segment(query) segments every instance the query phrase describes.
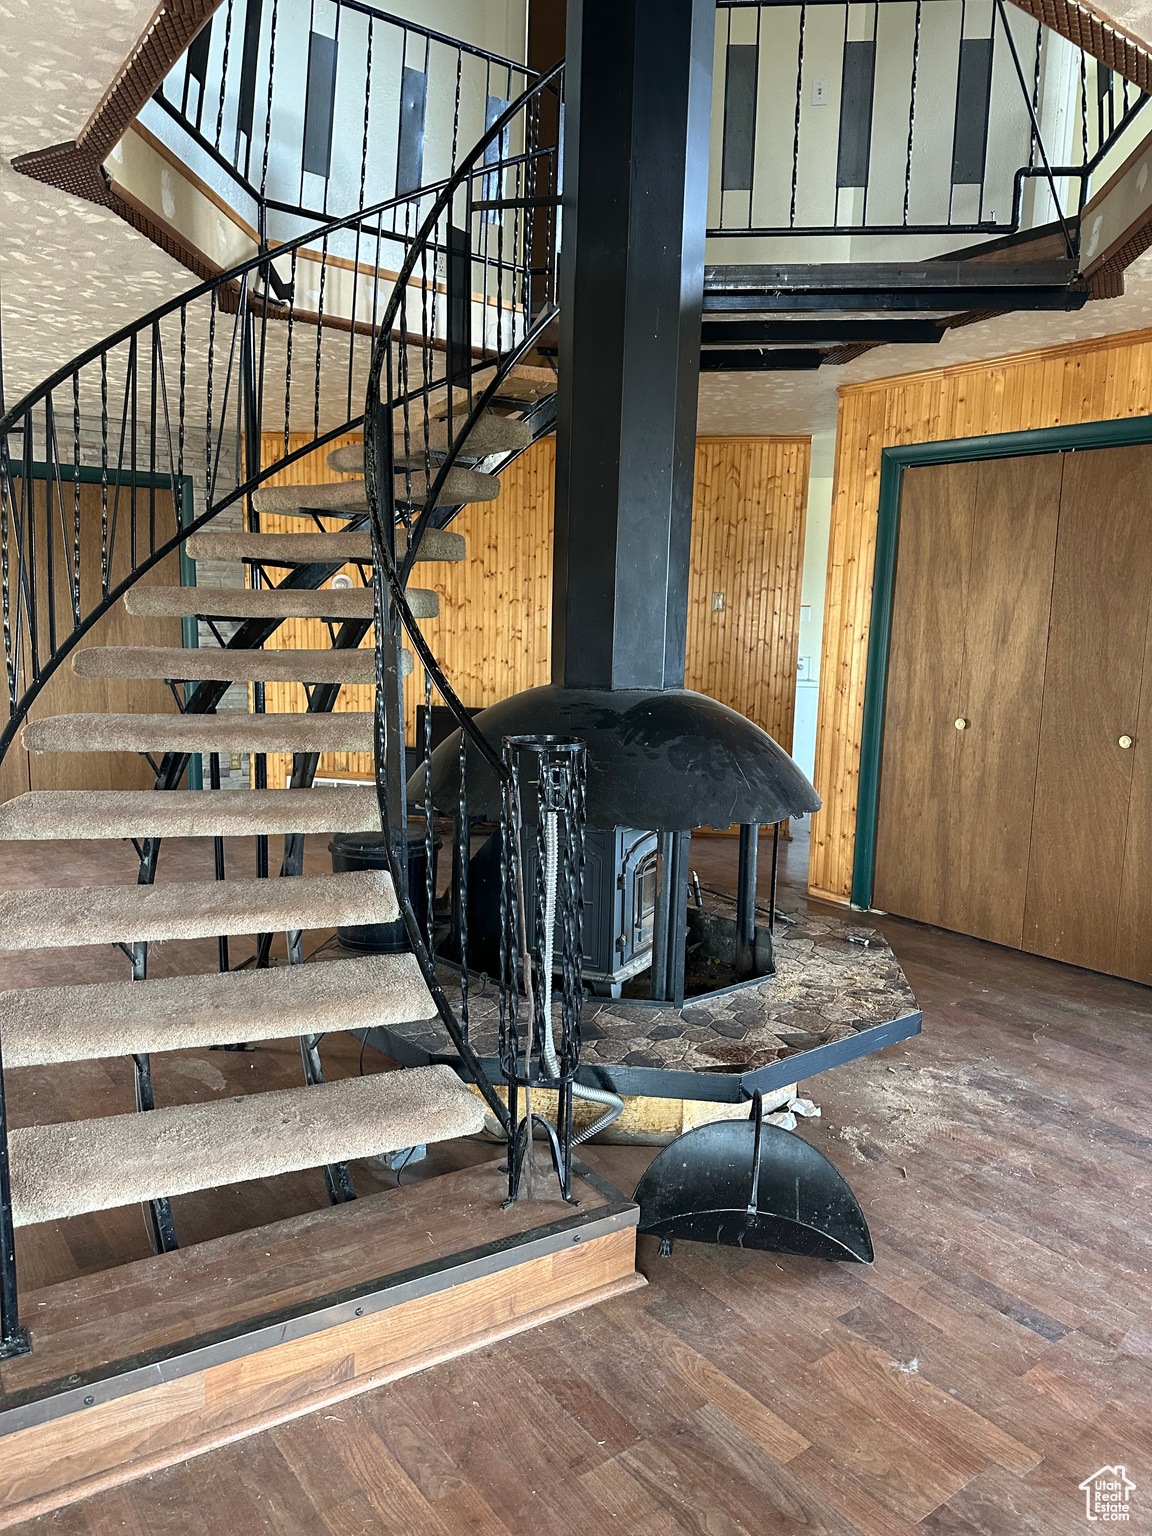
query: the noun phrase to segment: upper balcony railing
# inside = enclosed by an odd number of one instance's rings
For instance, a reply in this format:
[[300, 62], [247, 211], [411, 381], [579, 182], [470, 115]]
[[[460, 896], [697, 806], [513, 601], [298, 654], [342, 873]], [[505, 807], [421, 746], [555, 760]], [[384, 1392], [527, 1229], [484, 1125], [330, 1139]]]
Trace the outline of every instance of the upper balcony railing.
[[312, 222], [445, 184], [466, 152], [536, 77], [521, 63], [388, 13], [362, 0], [227, 0], [169, 74], [144, 117], [243, 216], [267, 239], [270, 214], [280, 239], [295, 233], [294, 219]]
[[1090, 177], [1125, 133], [1147, 100], [1143, 93], [1058, 34], [1002, 0], [805, 0], [718, 0], [709, 235], [715, 237], [999, 235], [1057, 223], [1073, 248]]

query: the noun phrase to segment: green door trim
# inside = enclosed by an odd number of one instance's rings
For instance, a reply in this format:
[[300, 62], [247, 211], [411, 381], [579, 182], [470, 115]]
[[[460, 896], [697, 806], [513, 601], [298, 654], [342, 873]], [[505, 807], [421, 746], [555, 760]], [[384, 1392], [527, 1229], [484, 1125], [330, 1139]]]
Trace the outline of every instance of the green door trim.
[[872, 903], [880, 772], [890, 638], [899, 531], [899, 519], [903, 474], [910, 467], [1152, 443], [1152, 415], [895, 447], [882, 449], [878, 510], [861, 739], [851, 905], [867, 910]]
[[[128, 487], [141, 490], [173, 490], [178, 480], [181, 488], [180, 501], [181, 526], [187, 526], [195, 520], [193, 478], [186, 475], [175, 477], [168, 473], [119, 470], [87, 465], [55, 464], [53, 468], [53, 479], [63, 483], [74, 483], [78, 471], [80, 484], [105, 484], [111, 487]], [[187, 554], [185, 545], [181, 544], [178, 551], [181, 587], [196, 587], [196, 562]], [[181, 619], [183, 648], [199, 648], [198, 621], [193, 616]], [[202, 762], [199, 755], [189, 757], [187, 784], [190, 789], [202, 789]], [[33, 480], [48, 480], [48, 466], [46, 462], [34, 461], [31, 466]], [[10, 473], [13, 478], [21, 478], [24, 470], [22, 461], [11, 465]]]

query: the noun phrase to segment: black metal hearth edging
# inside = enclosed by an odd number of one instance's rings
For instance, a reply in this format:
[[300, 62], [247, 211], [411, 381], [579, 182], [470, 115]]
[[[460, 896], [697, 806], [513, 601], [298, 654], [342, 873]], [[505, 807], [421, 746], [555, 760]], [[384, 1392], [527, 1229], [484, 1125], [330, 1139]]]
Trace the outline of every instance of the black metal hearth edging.
[[[916, 1011], [891, 1021], [871, 1026], [845, 1038], [815, 1046], [748, 1072], [702, 1072], [616, 1065], [580, 1064], [575, 1076], [576, 1083], [620, 1095], [719, 1103], [745, 1103], [755, 1089], [764, 1092], [805, 1080], [922, 1033], [922, 1012]], [[452, 1053], [422, 1050], [386, 1025], [352, 1033], [404, 1067], [438, 1064], [456, 1065]], [[671, 1005], [628, 999], [625, 1003], [613, 1002], [613, 1009], [667, 1007]], [[481, 1056], [482, 1065], [491, 1073], [499, 1072], [498, 1058]], [[548, 1087], [547, 1081], [534, 1075], [533, 1086]]]

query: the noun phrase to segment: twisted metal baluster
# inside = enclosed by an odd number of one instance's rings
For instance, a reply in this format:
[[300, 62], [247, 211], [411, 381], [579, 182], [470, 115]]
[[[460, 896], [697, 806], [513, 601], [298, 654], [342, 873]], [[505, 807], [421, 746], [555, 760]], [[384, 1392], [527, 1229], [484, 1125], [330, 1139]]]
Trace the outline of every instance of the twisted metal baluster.
[[17, 670], [11, 618], [10, 553], [10, 510], [13, 498], [8, 437], [6, 433], [0, 441], [0, 581], [2, 585], [2, 610], [3, 634], [10, 713], [15, 711], [17, 703]]
[[432, 746], [432, 679], [430, 673], [424, 668], [425, 715], [424, 720], [424, 763], [425, 867], [427, 910], [427, 940], [429, 952], [434, 953], [435, 902], [434, 833], [434, 815], [431, 766]]
[[801, 4], [799, 15], [797, 55], [796, 92], [791, 180], [789, 227], [795, 228], [797, 198], [799, 149], [800, 135], [806, 17], [806, 5]]
[[150, 417], [149, 428], [149, 538], [148, 553], [154, 553], [156, 546], [156, 441], [158, 374], [158, 354], [159, 326], [157, 321], [152, 327], [152, 344], [149, 413]]
[[918, 80], [919, 57], [922, 27], [922, 16], [923, 0], [916, 0], [915, 24], [910, 96], [902, 223], [907, 226], [909, 221], [910, 201], [910, 190]]
[[1036, 39], [1032, 101], [1032, 111], [1030, 121], [1030, 138], [1029, 169], [1034, 169], [1038, 134], [1036, 128], [1039, 110], [1039, 97], [1041, 78], [1041, 58], [1044, 26], [1038, 21], [1036, 25]]
[[469, 928], [468, 914], [470, 843], [470, 827], [467, 798], [467, 746], [466, 733], [461, 728], [459, 752], [459, 792], [457, 812], [457, 835], [459, 846], [458, 901], [459, 907], [461, 1026], [465, 1042], [469, 1037], [469, 995], [468, 954]]
[[233, 0], [228, 0], [226, 15], [218, 111], [214, 143], [215, 150], [219, 152], [222, 134], [226, 89], [227, 74], [229, 65], [231, 32], [233, 16]]
[[1082, 165], [1086, 166], [1089, 160], [1088, 107], [1086, 54], [1082, 47], [1080, 53], [1081, 120], [1081, 133]]
[[317, 331], [315, 366], [314, 413], [314, 440], [319, 438], [322, 356], [322, 348], [324, 333], [325, 286], [326, 282], [328, 257], [328, 235], [325, 231], [322, 244], [318, 298]]
[[[262, 221], [264, 216], [270, 152], [270, 138], [278, 20], [279, 0], [273, 0], [271, 16], [265, 132], [265, 140], [262, 160], [259, 196]], [[265, 287], [266, 293], [268, 286], [266, 282]]]

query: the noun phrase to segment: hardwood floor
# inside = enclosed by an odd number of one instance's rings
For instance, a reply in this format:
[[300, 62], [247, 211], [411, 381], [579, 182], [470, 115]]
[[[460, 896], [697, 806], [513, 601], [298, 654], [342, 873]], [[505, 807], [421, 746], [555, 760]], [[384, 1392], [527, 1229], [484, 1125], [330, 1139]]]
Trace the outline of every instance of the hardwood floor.
[[[1089, 1529], [1078, 1484], [1104, 1465], [1123, 1464], [1135, 1485], [1129, 1531], [1152, 1531], [1152, 1285], [1148, 1258], [1152, 1166], [1146, 1092], [1152, 1057], [1152, 990], [896, 919], [880, 920], [924, 1008], [924, 1035], [806, 1084], [824, 1117], [800, 1127], [849, 1177], [871, 1224], [878, 1260], [870, 1270], [680, 1243], [669, 1260], [640, 1240], [647, 1289], [224, 1448], [17, 1529], [79, 1536], [274, 1533], [278, 1536], [587, 1536], [591, 1529], [670, 1536], [1068, 1536]], [[106, 1231], [46, 1233], [36, 1283], [55, 1265], [99, 1267], [142, 1252], [143, 1223], [130, 1211]], [[192, 1236], [320, 1203], [320, 1189], [273, 1180], [276, 1189], [229, 1191], [223, 1216], [206, 1201], [183, 1214]], [[704, 884], [733, 884], [735, 843], [696, 839], [691, 858]], [[649, 1148], [596, 1148], [587, 1157], [626, 1190], [649, 1161]], [[209, 1058], [223, 1075], [288, 1073], [293, 1064], [283, 1049]], [[782, 907], [796, 907], [808, 859], [803, 825], [783, 855]], [[332, 1059], [356, 1071], [355, 1055], [339, 1045]]]

